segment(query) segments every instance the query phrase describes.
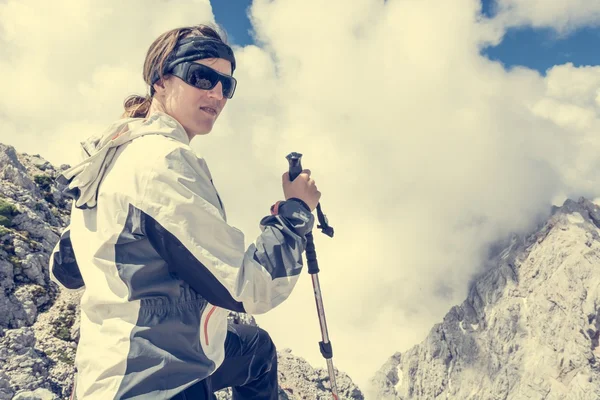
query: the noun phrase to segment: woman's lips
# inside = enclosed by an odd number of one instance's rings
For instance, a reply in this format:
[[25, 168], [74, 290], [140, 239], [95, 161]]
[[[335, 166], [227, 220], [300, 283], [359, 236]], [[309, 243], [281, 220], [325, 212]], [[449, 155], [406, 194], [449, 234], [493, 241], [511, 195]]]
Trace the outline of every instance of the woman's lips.
[[205, 112], [213, 116], [215, 116], [217, 115], [217, 111], [214, 108], [210, 107], [201, 107], [200, 109]]

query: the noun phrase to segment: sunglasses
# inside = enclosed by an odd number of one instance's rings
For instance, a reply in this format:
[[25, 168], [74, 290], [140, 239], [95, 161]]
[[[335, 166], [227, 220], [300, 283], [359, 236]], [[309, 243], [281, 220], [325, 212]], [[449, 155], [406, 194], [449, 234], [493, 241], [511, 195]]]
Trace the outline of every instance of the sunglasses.
[[182, 62], [173, 67], [173, 68], [169, 73], [180, 78], [190, 85], [205, 90], [213, 89], [221, 81], [222, 87], [223, 96], [229, 99], [233, 97], [237, 83], [236, 79], [231, 76], [223, 74], [203, 64], [192, 62]]

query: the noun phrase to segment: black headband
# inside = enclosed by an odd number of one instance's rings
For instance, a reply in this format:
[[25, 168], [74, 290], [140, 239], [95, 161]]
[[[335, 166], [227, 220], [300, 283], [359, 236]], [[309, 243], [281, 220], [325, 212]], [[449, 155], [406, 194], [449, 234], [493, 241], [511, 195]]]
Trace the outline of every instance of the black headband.
[[[236, 67], [235, 57], [231, 48], [220, 40], [203, 36], [187, 37], [179, 41], [174, 49], [166, 59], [163, 70], [163, 75], [168, 73], [176, 65], [183, 62], [209, 58], [220, 58], [225, 59], [231, 62], [232, 70], [232, 75]], [[151, 94], [154, 94], [153, 85], [160, 78], [157, 69], [152, 75], [151, 84]]]

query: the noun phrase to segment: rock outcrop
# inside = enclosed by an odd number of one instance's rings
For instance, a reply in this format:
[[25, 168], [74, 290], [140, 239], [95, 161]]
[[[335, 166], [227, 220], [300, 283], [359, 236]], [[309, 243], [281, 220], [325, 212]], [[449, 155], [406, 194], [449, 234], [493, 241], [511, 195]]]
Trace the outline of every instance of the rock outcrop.
[[549, 219], [532, 234], [524, 237], [515, 236], [509, 246], [495, 258], [495, 266], [474, 281], [464, 302], [450, 310], [441, 323], [435, 325], [423, 342], [403, 353], [395, 353], [376, 374], [372, 380], [377, 399], [478, 399], [585, 400], [600, 399], [600, 367], [599, 363], [600, 305], [600, 208], [587, 199], [567, 200], [562, 207], [554, 208]]
[[48, 258], [59, 238], [60, 232], [68, 223], [70, 202], [63, 197], [53, 184], [54, 178], [68, 166], [64, 165], [57, 169], [37, 155], [17, 154], [13, 147], [0, 144], [0, 400], [32, 398], [36, 396], [41, 399], [64, 398], [71, 383], [76, 342], [71, 338], [71, 327], [74, 321], [63, 310], [69, 307], [74, 311], [77, 303], [68, 302], [69, 293], [61, 294], [55, 285], [50, 283], [48, 273]]

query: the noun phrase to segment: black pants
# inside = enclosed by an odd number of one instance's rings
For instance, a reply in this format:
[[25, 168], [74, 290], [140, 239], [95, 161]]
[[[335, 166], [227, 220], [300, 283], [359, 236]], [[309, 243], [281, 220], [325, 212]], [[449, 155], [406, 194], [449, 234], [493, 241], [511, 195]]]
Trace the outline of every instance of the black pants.
[[209, 377], [191, 386], [175, 396], [171, 400], [212, 400], [217, 399], [213, 392], [228, 387], [232, 388], [233, 400], [254, 400], [278, 400], [277, 361], [276, 348], [267, 332], [260, 328], [239, 324], [229, 324], [225, 345], [225, 359], [219, 368]]

